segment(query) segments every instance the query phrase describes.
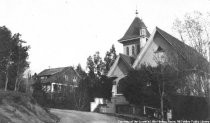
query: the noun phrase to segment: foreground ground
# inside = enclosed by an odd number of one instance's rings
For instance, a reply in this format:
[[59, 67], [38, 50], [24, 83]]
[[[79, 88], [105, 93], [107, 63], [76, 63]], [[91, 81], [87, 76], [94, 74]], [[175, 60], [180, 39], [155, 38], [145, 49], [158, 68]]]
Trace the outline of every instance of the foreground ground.
[[51, 108], [51, 112], [59, 117], [60, 117], [60, 123], [119, 123], [119, 121], [123, 121], [124, 120], [113, 116], [109, 116], [102, 114], [89, 112], [85, 112], [69, 110], [52, 109]]
[[44, 109], [39, 105], [37, 103], [31, 96], [24, 93], [16, 92], [12, 91], [8, 91], [0, 90], [0, 123], [56, 123], [58, 119], [56, 116], [49, 113], [48, 110]]

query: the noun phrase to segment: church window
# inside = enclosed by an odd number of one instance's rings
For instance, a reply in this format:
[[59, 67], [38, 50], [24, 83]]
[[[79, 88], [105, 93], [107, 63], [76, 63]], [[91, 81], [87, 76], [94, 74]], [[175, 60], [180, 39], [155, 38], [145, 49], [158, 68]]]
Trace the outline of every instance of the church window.
[[135, 49], [133, 45], [132, 48], [132, 55], [135, 55]]
[[126, 54], [129, 55], [129, 47], [126, 47]]

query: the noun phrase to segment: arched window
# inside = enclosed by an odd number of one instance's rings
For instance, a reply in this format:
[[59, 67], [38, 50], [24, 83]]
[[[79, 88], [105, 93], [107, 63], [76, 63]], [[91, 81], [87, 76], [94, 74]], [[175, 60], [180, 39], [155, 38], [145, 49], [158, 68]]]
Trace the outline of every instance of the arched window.
[[135, 49], [133, 45], [132, 48], [132, 55], [135, 55]]
[[126, 54], [129, 55], [129, 47], [126, 47]]

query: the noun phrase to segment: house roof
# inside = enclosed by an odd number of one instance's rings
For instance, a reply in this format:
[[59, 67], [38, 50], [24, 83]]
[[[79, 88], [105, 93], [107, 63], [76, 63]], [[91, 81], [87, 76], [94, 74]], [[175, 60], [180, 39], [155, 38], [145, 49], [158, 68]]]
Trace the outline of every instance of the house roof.
[[146, 37], [149, 37], [150, 35], [150, 34], [146, 28], [145, 24], [144, 23], [139, 17], [135, 17], [135, 18], [130, 26], [122, 38], [118, 40], [121, 44], [122, 42], [133, 39], [140, 38], [140, 30], [141, 28], [145, 28], [146, 30], [146, 35], [147, 33]]
[[42, 80], [42, 84], [43, 83], [53, 82], [56, 78], [57, 80], [57, 78], [61, 73], [65, 72], [65, 71], [70, 69], [74, 71], [77, 76], [81, 79], [81, 77], [76, 70], [75, 71], [73, 67], [63, 67], [59, 68], [56, 68], [46, 69], [39, 73], [38, 76], [41, 76], [39, 77], [44, 76], [51, 76], [45, 80]]
[[114, 63], [110, 69], [107, 75], [107, 76], [112, 77], [114, 77], [112, 75], [120, 60], [122, 60], [128, 68], [132, 69], [132, 65], [135, 60], [135, 58], [130, 56], [126, 55], [120, 53], [116, 59]]
[[61, 67], [59, 68], [54, 68], [46, 69], [39, 73], [38, 76], [48, 76], [53, 75], [62, 71], [66, 68], [69, 68], [67, 67]]

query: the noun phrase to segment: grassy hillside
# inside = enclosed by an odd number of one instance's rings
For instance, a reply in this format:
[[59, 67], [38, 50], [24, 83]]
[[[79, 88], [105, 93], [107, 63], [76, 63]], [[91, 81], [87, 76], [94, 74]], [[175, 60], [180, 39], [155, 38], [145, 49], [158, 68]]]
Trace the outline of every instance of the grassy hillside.
[[25, 94], [17, 92], [7, 91], [1, 91], [0, 89], [0, 123], [41, 123], [57, 123], [55, 122], [59, 119], [57, 117], [51, 114], [46, 110], [39, 106], [33, 98]]

